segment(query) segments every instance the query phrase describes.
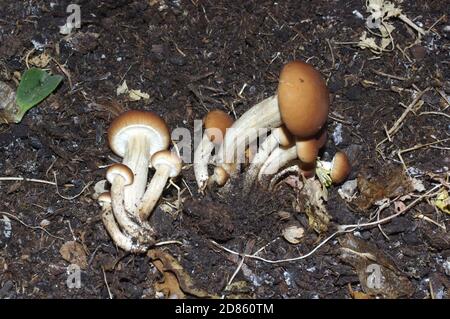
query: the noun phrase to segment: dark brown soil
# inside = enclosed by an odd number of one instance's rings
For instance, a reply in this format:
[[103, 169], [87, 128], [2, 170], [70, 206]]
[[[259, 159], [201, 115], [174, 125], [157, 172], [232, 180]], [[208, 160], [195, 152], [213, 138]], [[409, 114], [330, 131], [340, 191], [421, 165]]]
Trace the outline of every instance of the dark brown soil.
[[[408, 115], [393, 141], [385, 143], [377, 150], [376, 145], [385, 138], [385, 127], [389, 129], [405, 110], [398, 102], [408, 105], [413, 99], [412, 92], [432, 87], [423, 97], [424, 104], [419, 112], [446, 110], [438, 90], [448, 97], [450, 93], [449, 49], [448, 16], [438, 20], [449, 9], [446, 1], [409, 1], [402, 5], [407, 16], [421, 22], [426, 29], [438, 21], [420, 43], [412, 47], [416, 37], [405, 24], [396, 20], [395, 41], [405, 54], [398, 49], [375, 58], [372, 53], [341, 42], [357, 41], [364, 30], [364, 22], [351, 12], [357, 10], [365, 15], [364, 1], [209, 1], [205, 0], [127, 1], [52, 1], [26, 1], [0, 0], [0, 80], [14, 86], [13, 73], [26, 71], [26, 56], [36, 43], [45, 44], [45, 50], [67, 71], [64, 82], [53, 95], [28, 113], [20, 124], [0, 126], [0, 176], [21, 176], [52, 181], [56, 173], [61, 195], [70, 197], [79, 194], [90, 181], [94, 183], [74, 200], [65, 200], [49, 185], [26, 182], [0, 182], [0, 210], [15, 216], [28, 225], [37, 226], [45, 219], [51, 223], [45, 228], [53, 237], [39, 229], [27, 227], [11, 218], [12, 234], [6, 238], [0, 221], [0, 298], [109, 298], [104, 275], [115, 298], [155, 297], [154, 285], [161, 277], [147, 257], [128, 254], [115, 247], [102, 225], [99, 206], [92, 198], [94, 184], [104, 178], [106, 170], [99, 168], [117, 159], [106, 144], [106, 129], [118, 111], [133, 108], [151, 110], [161, 115], [171, 128], [186, 127], [193, 131], [193, 119], [201, 119], [209, 109], [235, 110], [238, 116], [257, 102], [275, 93], [278, 74], [283, 64], [294, 59], [306, 59], [325, 75], [332, 95], [332, 117], [328, 124], [329, 140], [322, 156], [329, 159], [338, 149], [347, 150], [354, 168], [349, 178], [381, 176], [387, 167], [403, 168], [395, 152], [450, 136], [450, 120], [442, 115]], [[237, 191], [223, 199], [214, 191], [203, 197], [197, 194], [192, 167], [187, 166], [177, 184], [183, 189], [189, 186], [182, 194], [184, 201], [181, 210], [168, 213], [158, 208], [150, 220], [159, 233], [158, 240], [180, 240], [184, 245], [169, 245], [164, 248], [177, 259], [198, 287], [220, 296], [240, 261], [211, 244], [210, 239], [241, 253], [253, 243], [251, 253], [278, 237], [287, 223], [280, 220], [277, 212], [286, 211], [303, 225], [308, 226], [307, 217], [294, 211], [292, 203], [295, 193], [286, 187], [272, 194], [258, 188], [246, 198]], [[448, 297], [449, 277], [443, 266], [450, 255], [449, 234], [430, 222], [412, 217], [420, 213], [449, 228], [449, 217], [425, 201], [383, 227], [387, 240], [377, 227], [359, 231], [358, 235], [395, 260], [396, 266], [413, 284], [415, 298], [430, 298], [430, 282], [435, 297]], [[356, 290], [361, 290], [354, 268], [339, 258], [339, 241], [332, 240], [310, 257], [296, 262], [275, 264], [246, 259], [246, 271], [237, 274], [235, 282], [245, 282], [235, 294], [257, 298], [350, 298], [348, 283]], [[404, 162], [429, 189], [432, 182], [427, 173], [446, 174], [450, 165], [449, 141], [403, 154]], [[67, 289], [67, 263], [60, 254], [61, 245], [74, 239], [83, 245], [87, 256], [87, 267], [82, 272], [82, 288]], [[307, 228], [305, 239], [300, 245], [292, 245], [281, 239], [271, 244], [263, 255], [269, 259], [283, 259], [307, 253], [324, 237]], [[346, 204], [332, 186], [326, 207], [336, 224], [356, 223], [370, 214], [374, 207], [359, 211]], [[99, 33], [98, 39], [87, 36], [70, 45], [59, 32], [67, 17], [65, 7], [72, 2], [81, 4], [83, 33]], [[116, 89], [124, 79], [131, 88], [150, 94], [149, 101], [130, 102], [123, 96], [116, 97]], [[177, 192], [172, 186], [163, 195], [170, 202], [177, 200]], [[341, 125], [343, 141], [337, 144], [333, 134]], [[55, 62], [48, 65], [53, 73], [64, 74]], [[395, 211], [391, 206], [383, 212], [387, 216]], [[401, 76], [401, 80], [385, 76], [380, 73]], [[396, 93], [391, 86], [402, 88]]]

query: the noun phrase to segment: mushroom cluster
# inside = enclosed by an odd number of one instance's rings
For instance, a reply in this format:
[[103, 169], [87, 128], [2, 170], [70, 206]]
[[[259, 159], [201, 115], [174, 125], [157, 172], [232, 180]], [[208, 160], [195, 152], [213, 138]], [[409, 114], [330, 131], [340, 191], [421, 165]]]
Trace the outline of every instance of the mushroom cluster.
[[[266, 99], [252, 107], [229, 127], [232, 121], [226, 121], [227, 125], [221, 126], [218, 131], [223, 133], [220, 145], [214, 159], [214, 176], [208, 176], [207, 164], [203, 162], [194, 166], [197, 181], [200, 191], [207, 185], [217, 181], [217, 176], [220, 172], [220, 187], [239, 172], [239, 164], [242, 157], [242, 150], [254, 143], [263, 139], [256, 153], [252, 158], [245, 177], [244, 190], [249, 190], [256, 181], [262, 182], [264, 176], [270, 176], [276, 173], [290, 162], [297, 159], [300, 172], [306, 177], [312, 177], [318, 174], [319, 179], [326, 185], [343, 182], [351, 169], [347, 158], [343, 152], [336, 153], [335, 160], [329, 163], [317, 162], [319, 150], [325, 145], [327, 138], [326, 126], [329, 110], [329, 92], [325, 81], [319, 72], [309, 64], [301, 61], [292, 61], [284, 66], [280, 74], [277, 94]], [[262, 134], [266, 130], [271, 132], [264, 140]], [[199, 146], [198, 154], [203, 154]]]
[[[169, 178], [175, 177], [181, 172], [182, 162], [178, 155], [168, 150], [170, 142], [170, 134], [167, 125], [163, 119], [153, 112], [131, 110], [120, 114], [112, 123], [108, 132], [108, 139], [109, 145], [113, 152], [123, 158], [122, 163], [113, 164], [107, 169], [106, 177], [111, 186], [111, 191], [100, 196], [98, 200], [102, 208], [102, 219], [106, 229], [116, 244], [122, 249], [132, 252], [144, 252], [154, 244], [155, 232], [148, 222], [148, 218], [155, 207]], [[153, 168], [155, 172], [150, 182], [148, 182], [149, 168]]]

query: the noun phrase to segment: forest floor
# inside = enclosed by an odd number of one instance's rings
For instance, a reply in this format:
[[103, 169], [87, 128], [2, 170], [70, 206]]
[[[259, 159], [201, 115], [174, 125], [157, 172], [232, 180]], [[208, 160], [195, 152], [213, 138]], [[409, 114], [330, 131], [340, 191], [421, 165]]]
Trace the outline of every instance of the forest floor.
[[[377, 296], [391, 298], [449, 298], [450, 218], [435, 202], [449, 188], [450, 144], [450, 111], [449, 32], [448, 5], [445, 1], [405, 1], [399, 5], [405, 15], [426, 32], [423, 36], [398, 18], [389, 19], [393, 26], [390, 45], [380, 54], [356, 45], [365, 31], [365, 1], [256, 1], [161, 0], [139, 1], [117, 0], [93, 1], [78, 0], [82, 13], [81, 28], [64, 37], [58, 30], [67, 20], [66, 8], [72, 1], [24, 1], [0, 0], [0, 80], [15, 88], [21, 74], [44, 54], [52, 58], [45, 67], [55, 74], [64, 75], [63, 84], [41, 104], [28, 112], [20, 124], [0, 124], [0, 298], [134, 298], [223, 296], [257, 298], [361, 298]], [[329, 187], [325, 208], [312, 207], [299, 185], [286, 180], [271, 192], [257, 186], [247, 197], [239, 191], [240, 180], [234, 180], [231, 195], [223, 196], [213, 188], [202, 197], [197, 191], [192, 166], [186, 165], [175, 183], [181, 190], [169, 186], [150, 220], [158, 232], [158, 241], [175, 240], [182, 244], [165, 245], [143, 255], [129, 254], [117, 248], [105, 231], [94, 195], [94, 185], [105, 178], [105, 167], [119, 159], [107, 145], [106, 132], [113, 118], [126, 109], [152, 110], [162, 116], [171, 128], [184, 127], [192, 131], [194, 119], [201, 120], [208, 110], [218, 108], [239, 116], [253, 105], [275, 93], [281, 66], [294, 59], [306, 60], [326, 77], [331, 96], [331, 111], [327, 127], [329, 139], [320, 157], [330, 159], [337, 150], [346, 151], [353, 165], [349, 180], [356, 180], [358, 188], [353, 200], [344, 200], [339, 194], [340, 185]], [[398, 214], [385, 224], [357, 228], [322, 242], [336, 231], [337, 225], [360, 224]], [[300, 244], [293, 245], [282, 238], [283, 229], [294, 224], [306, 229]], [[149, 99], [131, 101], [127, 95], [115, 95], [124, 79], [129, 87], [149, 94]], [[69, 289], [67, 268], [71, 263], [81, 266], [81, 288]], [[381, 287], [370, 285], [368, 267], [379, 264], [383, 273]], [[58, 188], [51, 184], [1, 180], [5, 177], [22, 177], [57, 182]], [[257, 251], [262, 260], [249, 256], [244, 259], [226, 250], [252, 255]], [[308, 254], [322, 243], [310, 256], [290, 262], [275, 262]], [[323, 214], [331, 218], [319, 227], [314, 227]]]

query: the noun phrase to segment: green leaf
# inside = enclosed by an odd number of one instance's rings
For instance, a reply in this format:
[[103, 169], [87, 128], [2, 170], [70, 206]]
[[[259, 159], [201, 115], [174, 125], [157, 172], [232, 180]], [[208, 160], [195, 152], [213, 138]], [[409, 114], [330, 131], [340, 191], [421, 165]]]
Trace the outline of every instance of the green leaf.
[[16, 98], [16, 102], [19, 108], [17, 118], [19, 122], [27, 111], [41, 102], [53, 92], [64, 78], [60, 75], [51, 75], [43, 70], [35, 68], [30, 68], [23, 75], [17, 90]]

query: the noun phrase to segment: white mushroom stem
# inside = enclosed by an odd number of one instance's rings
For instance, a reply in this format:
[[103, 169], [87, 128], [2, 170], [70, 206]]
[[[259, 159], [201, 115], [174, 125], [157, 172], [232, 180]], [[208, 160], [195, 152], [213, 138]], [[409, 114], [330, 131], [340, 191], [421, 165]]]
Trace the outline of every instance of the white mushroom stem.
[[280, 141], [278, 133], [278, 130], [282, 130], [279, 128], [273, 130], [271, 134], [266, 138], [259, 148], [256, 154], [253, 158], [251, 163], [246, 173], [244, 189], [249, 189], [253, 183], [256, 179], [261, 168], [270, 155], [273, 151], [275, 149], [280, 145]]
[[217, 164], [222, 166], [229, 173], [233, 173], [238, 166], [230, 165], [236, 163], [236, 156], [242, 156], [244, 158], [243, 154], [237, 154], [238, 151], [243, 150], [245, 153], [245, 145], [253, 143], [258, 137], [260, 133], [258, 129], [264, 128], [268, 130], [282, 125], [281, 116], [278, 107], [277, 95], [274, 95], [255, 105], [242, 115], [228, 130], [217, 156]]
[[162, 165], [159, 166], [151, 180], [145, 192], [139, 205], [138, 210], [139, 217], [141, 221], [146, 221], [155, 207], [159, 199], [170, 176], [171, 167]]
[[214, 148], [214, 143], [210, 141], [210, 140], [206, 133], [205, 133], [203, 137], [201, 142], [197, 148], [194, 154], [194, 164], [193, 164], [195, 176], [199, 191], [203, 191], [206, 187], [209, 179], [208, 166], [211, 156], [211, 154]]
[[113, 181], [111, 188], [111, 195], [112, 207], [115, 219], [116, 219], [120, 227], [127, 233], [134, 237], [140, 238], [144, 235], [142, 233], [145, 229], [144, 225], [139, 225], [133, 221], [127, 213], [124, 204], [124, 188], [125, 190], [124, 182], [124, 178], [120, 176], [116, 176]]
[[280, 147], [275, 149], [270, 155], [262, 166], [258, 174], [258, 180], [261, 181], [265, 175], [272, 175], [276, 173], [283, 167], [291, 161], [297, 159], [297, 150], [295, 144], [293, 147], [287, 148]]
[[132, 184], [125, 187], [124, 199], [125, 203], [125, 207], [128, 212], [132, 213], [136, 212], [137, 206], [141, 199], [145, 191], [146, 183], [147, 185], [149, 163], [151, 155], [149, 149], [150, 142], [147, 137], [139, 136], [132, 136], [128, 141], [127, 146], [127, 150], [123, 158], [123, 164], [127, 165], [132, 171], [134, 175], [134, 180]]
[[102, 203], [102, 220], [105, 227], [108, 233], [116, 244], [117, 246], [126, 251], [137, 253], [142, 253], [148, 250], [148, 245], [142, 245], [138, 243], [133, 241], [129, 236], [124, 235], [118, 226], [117, 227], [116, 221], [113, 215], [110, 203]]

